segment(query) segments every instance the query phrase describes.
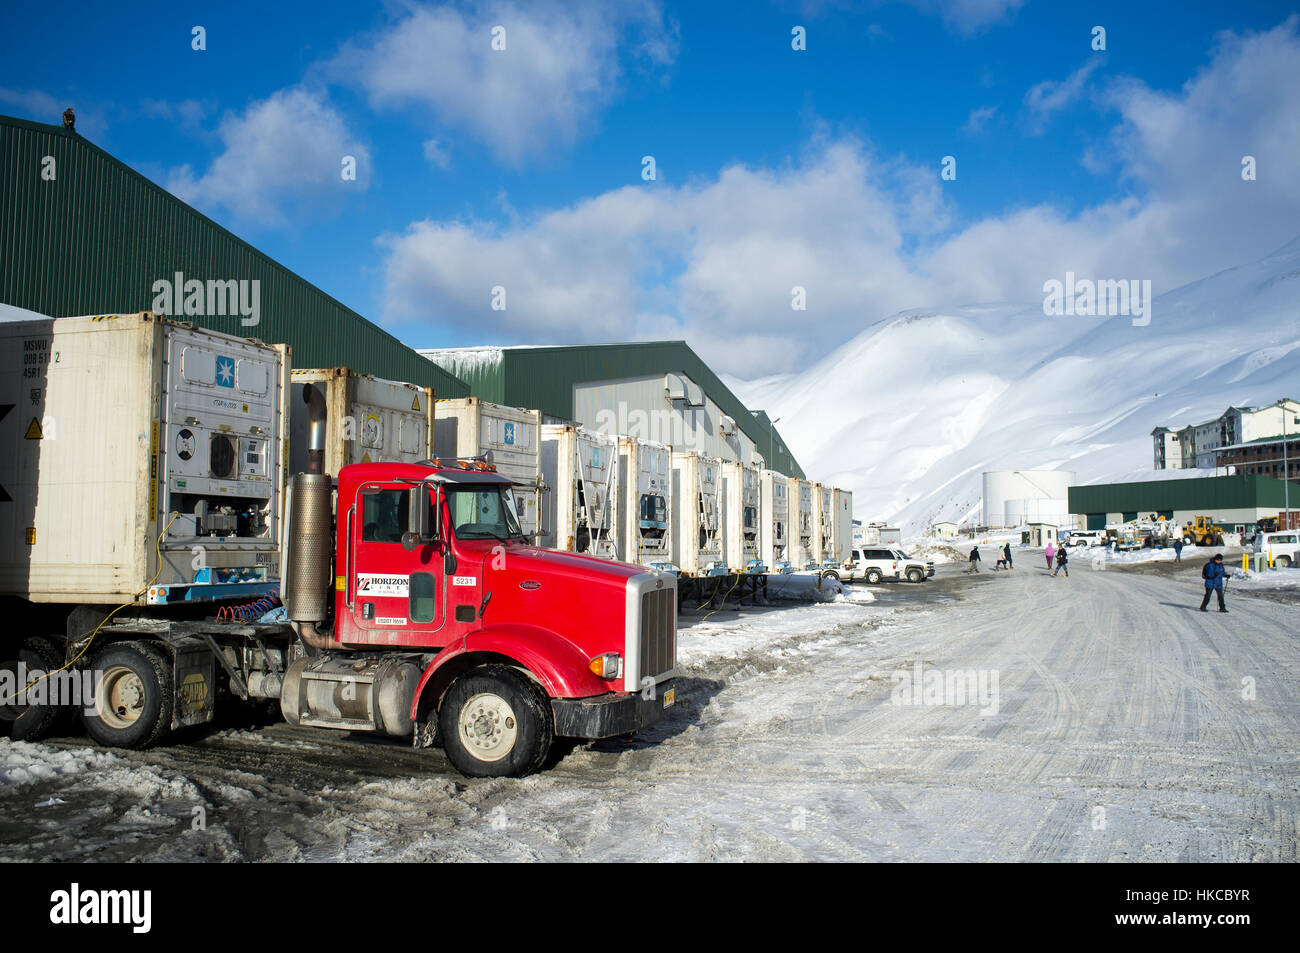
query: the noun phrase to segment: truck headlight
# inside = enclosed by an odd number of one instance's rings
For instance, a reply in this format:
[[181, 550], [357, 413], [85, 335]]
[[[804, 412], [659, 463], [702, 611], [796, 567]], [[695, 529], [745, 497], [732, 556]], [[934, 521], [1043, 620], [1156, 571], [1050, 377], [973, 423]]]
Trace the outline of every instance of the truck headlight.
[[621, 667], [621, 658], [618, 652], [609, 652], [592, 658], [589, 663], [589, 670], [598, 677], [609, 680], [617, 678]]

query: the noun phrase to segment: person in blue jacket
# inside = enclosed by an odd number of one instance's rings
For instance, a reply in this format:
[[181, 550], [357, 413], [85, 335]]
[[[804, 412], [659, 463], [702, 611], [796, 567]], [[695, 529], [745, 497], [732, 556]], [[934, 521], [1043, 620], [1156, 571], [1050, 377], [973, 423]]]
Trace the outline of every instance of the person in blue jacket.
[[1205, 592], [1199, 611], [1207, 611], [1207, 606], [1212, 592], [1216, 594], [1220, 612], [1228, 612], [1225, 606], [1223, 592], [1225, 579], [1227, 574], [1221, 553], [1216, 553], [1212, 559], [1207, 562], [1203, 568], [1202, 573], [1205, 584]]

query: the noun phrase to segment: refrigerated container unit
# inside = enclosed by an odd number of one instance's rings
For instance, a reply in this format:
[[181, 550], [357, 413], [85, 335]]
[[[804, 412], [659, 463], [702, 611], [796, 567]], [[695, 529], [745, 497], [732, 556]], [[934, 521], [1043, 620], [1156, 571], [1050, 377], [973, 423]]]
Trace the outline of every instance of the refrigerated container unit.
[[541, 468], [544, 490], [541, 501], [542, 546], [609, 559], [621, 559], [618, 529], [619, 482], [618, 438], [575, 425], [542, 425], [541, 430]]
[[434, 456], [444, 462], [481, 457], [488, 458], [498, 471], [513, 480], [515, 498], [522, 530], [527, 535], [538, 534], [541, 477], [540, 464], [541, 411], [503, 406], [471, 397], [438, 400], [435, 411], [434, 430]]
[[791, 512], [790, 528], [791, 538], [791, 561], [796, 569], [806, 569], [814, 565], [815, 527], [813, 497], [813, 484], [808, 480], [789, 478], [789, 493]]
[[760, 482], [763, 519], [761, 523], [760, 544], [760, 553], [770, 572], [781, 573], [793, 572], [795, 568], [790, 551], [790, 480], [784, 475], [775, 471], [761, 470]]
[[758, 466], [751, 464], [729, 462], [723, 464], [724, 528], [724, 556], [731, 572], [746, 574], [761, 574], [767, 572], [761, 551], [761, 527], [763, 519], [762, 498]]
[[833, 534], [835, 549], [835, 557], [837, 561], [849, 558], [853, 543], [852, 506], [852, 492], [838, 488], [832, 488]]
[[11, 451], [0, 462], [0, 592], [34, 602], [80, 604], [166, 604], [270, 594], [278, 586], [280, 502], [288, 389], [289, 347], [238, 338], [142, 312], [0, 323], [0, 423]]
[[[290, 472], [321, 472], [335, 477], [342, 466], [357, 463], [380, 462], [418, 463], [433, 456], [434, 389], [360, 374], [344, 366], [324, 369], [294, 369], [291, 374], [290, 425]], [[314, 423], [321, 430], [318, 440], [324, 447], [312, 448], [311, 430]]]
[[722, 462], [719, 458], [693, 451], [673, 451], [672, 456], [672, 493], [674, 517], [672, 559], [684, 580], [679, 581], [680, 590], [685, 580], [722, 576], [729, 574], [724, 552], [724, 538], [722, 484]]
[[619, 455], [619, 485], [623, 498], [620, 507], [619, 535], [623, 545], [623, 560], [661, 570], [677, 571], [672, 559], [672, 485], [671, 448], [666, 445], [634, 437], [618, 437]]
[[838, 568], [837, 558], [834, 550], [832, 488], [815, 482], [812, 495], [814, 522], [814, 555], [811, 568], [817, 569]]

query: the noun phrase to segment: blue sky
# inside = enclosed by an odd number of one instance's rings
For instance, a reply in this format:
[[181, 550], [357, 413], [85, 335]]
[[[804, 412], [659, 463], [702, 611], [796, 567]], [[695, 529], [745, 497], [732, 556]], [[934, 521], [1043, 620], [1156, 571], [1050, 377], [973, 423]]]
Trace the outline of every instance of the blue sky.
[[[1295, 135], [1298, 37], [1293, 3], [1089, 3], [995, 1], [644, 3], [286, 4], [5, 4], [0, 54], [0, 112], [56, 123], [64, 105], [75, 105], [80, 132], [340, 299], [417, 346], [685, 337], [726, 372], [753, 377], [816, 358], [867, 324], [901, 308], [1032, 297], [1043, 281], [1064, 271], [1153, 278], [1160, 290], [1266, 253], [1298, 232]], [[1200, 207], [1242, 186], [1235, 164], [1256, 151], [1268, 173], [1225, 210]], [[343, 154], [359, 158], [356, 182], [337, 175]], [[807, 287], [808, 311], [791, 312], [790, 287]], [[490, 311], [490, 288], [507, 288], [507, 310]], [[491, 51], [491, 26], [506, 26], [506, 50]], [[654, 155], [659, 178], [643, 182], [641, 156]], [[957, 179], [939, 179], [943, 156], [956, 157]], [[807, 50], [791, 50], [793, 26], [807, 29]], [[1106, 52], [1091, 50], [1095, 25], [1106, 28]], [[193, 26], [204, 26], [207, 50], [192, 50]]]

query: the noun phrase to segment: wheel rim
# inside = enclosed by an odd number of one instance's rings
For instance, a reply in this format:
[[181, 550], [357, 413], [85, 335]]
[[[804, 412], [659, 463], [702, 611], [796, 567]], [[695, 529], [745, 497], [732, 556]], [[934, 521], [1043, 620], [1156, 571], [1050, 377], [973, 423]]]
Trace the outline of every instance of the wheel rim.
[[143, 713], [146, 701], [145, 684], [136, 672], [124, 666], [114, 666], [105, 671], [100, 681], [98, 699], [98, 714], [105, 724], [119, 730], [129, 728], [137, 722]]
[[465, 749], [478, 760], [486, 762], [496, 762], [507, 756], [513, 750], [518, 738], [518, 721], [512, 707], [504, 698], [492, 693], [480, 693], [471, 697], [461, 709], [458, 720], [458, 730]]

